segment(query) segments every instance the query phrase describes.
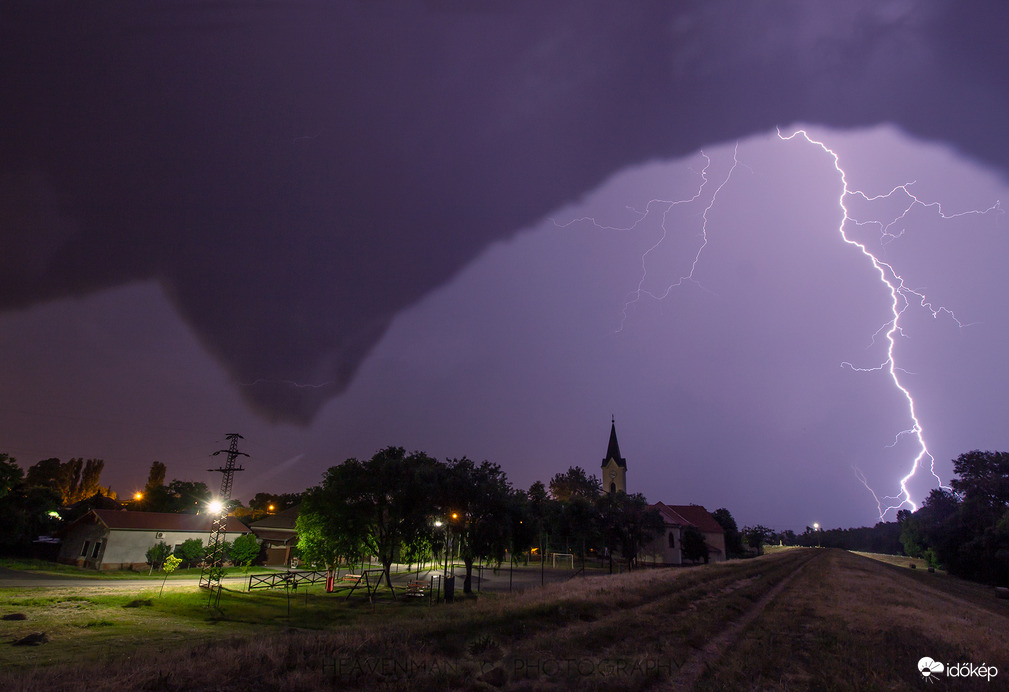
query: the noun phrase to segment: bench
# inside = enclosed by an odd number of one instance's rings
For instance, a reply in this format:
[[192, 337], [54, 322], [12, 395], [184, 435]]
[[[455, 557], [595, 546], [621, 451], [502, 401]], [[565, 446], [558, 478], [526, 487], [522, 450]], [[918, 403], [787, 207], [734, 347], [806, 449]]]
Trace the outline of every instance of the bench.
[[427, 597], [430, 592], [430, 585], [428, 582], [418, 581], [411, 581], [406, 585], [404, 595], [408, 597]]
[[422, 581], [409, 581], [406, 586], [403, 594], [407, 599], [414, 598], [426, 598], [430, 604], [433, 591], [432, 582]]

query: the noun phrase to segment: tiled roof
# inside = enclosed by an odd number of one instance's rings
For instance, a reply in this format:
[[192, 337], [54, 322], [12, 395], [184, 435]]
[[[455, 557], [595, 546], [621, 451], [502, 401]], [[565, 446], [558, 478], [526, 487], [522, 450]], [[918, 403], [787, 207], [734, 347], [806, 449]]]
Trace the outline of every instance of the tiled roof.
[[[213, 516], [209, 514], [185, 514], [96, 509], [90, 512], [111, 529], [192, 532], [210, 532], [212, 528]], [[249, 529], [239, 520], [229, 515], [225, 529], [229, 533], [248, 533]]]
[[289, 530], [294, 531], [296, 528], [296, 522], [300, 505], [297, 505], [273, 515], [270, 515], [250, 524], [250, 527], [257, 529], [272, 529]]
[[649, 506], [659, 510], [663, 517], [668, 523], [682, 525], [690, 525], [694, 526], [704, 533], [724, 533], [724, 529], [714, 519], [702, 505], [669, 505], [659, 502]]

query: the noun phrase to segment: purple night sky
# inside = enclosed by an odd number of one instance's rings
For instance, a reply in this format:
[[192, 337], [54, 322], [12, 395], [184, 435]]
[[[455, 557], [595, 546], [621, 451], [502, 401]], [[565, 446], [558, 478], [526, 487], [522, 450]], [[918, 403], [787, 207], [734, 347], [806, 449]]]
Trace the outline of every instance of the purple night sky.
[[[953, 457], [971, 449], [1007, 449], [1009, 223], [995, 203], [1009, 199], [1009, 146], [1003, 133], [1007, 99], [1006, 10], [964, 19], [950, 2], [755, 3], [731, 15], [717, 3], [642, 3], [630, 11], [595, 3], [519, 4], [416, 3], [397, 14], [356, 3], [239, 6], [174, 3], [137, 10], [112, 1], [85, 17], [71, 4], [0, 3], [0, 102], [11, 105], [0, 119], [0, 371], [0, 447], [26, 466], [49, 456], [105, 458], [104, 482], [123, 495], [143, 485], [152, 460], [167, 463], [167, 477], [220, 483], [210, 456], [238, 431], [251, 457], [235, 481], [235, 496], [304, 490], [332, 464], [391, 445], [499, 463], [520, 489], [577, 464], [597, 474], [614, 415], [630, 488], [653, 501], [729, 508], [739, 523], [788, 528], [872, 525], [880, 511], [860, 472], [879, 497], [896, 494], [918, 451], [906, 398], [879, 367], [885, 361], [891, 296], [868, 258], [840, 236], [842, 180], [830, 155], [799, 137], [781, 140], [801, 126], [836, 152], [850, 188], [877, 197], [904, 183], [927, 207], [899, 192], [874, 202], [848, 196], [849, 236], [889, 264], [932, 308], [912, 303], [902, 315], [894, 355], [940, 479], [949, 482]], [[907, 487], [915, 502], [937, 485], [926, 461]]]

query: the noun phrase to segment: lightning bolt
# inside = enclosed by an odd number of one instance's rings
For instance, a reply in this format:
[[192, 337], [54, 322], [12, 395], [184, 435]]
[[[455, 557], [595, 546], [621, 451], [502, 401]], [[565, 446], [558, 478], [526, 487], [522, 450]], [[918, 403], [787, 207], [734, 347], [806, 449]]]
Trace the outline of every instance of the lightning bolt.
[[702, 149], [699, 153], [706, 163], [699, 173], [700, 181], [697, 188], [691, 196], [675, 200], [653, 199], [646, 204], [644, 210], [627, 207], [637, 218], [631, 225], [624, 227], [602, 225], [593, 217], [579, 217], [562, 224], [552, 221], [559, 228], [565, 228], [578, 223], [589, 223], [599, 230], [625, 232], [635, 231], [651, 216], [653, 208], [661, 209], [660, 233], [658, 239], [641, 255], [641, 274], [637, 285], [623, 305], [620, 325], [616, 332], [621, 333], [633, 307], [645, 296], [662, 301], [675, 289], [689, 282], [707, 290], [694, 276], [708, 242], [709, 213], [714, 206], [721, 191], [729, 182], [737, 168], [743, 164], [738, 160], [738, 142], [733, 150], [733, 164], [712, 192], [701, 214], [700, 242], [690, 264], [688, 271], [669, 284], [659, 293], [644, 288], [648, 275], [647, 264], [649, 256], [667, 241], [669, 233], [667, 222], [672, 211], [677, 207], [693, 203], [702, 198], [711, 181], [709, 171], [712, 163], [710, 158]]
[[[900, 490], [897, 495], [880, 497], [871, 487], [861, 470], [854, 468], [856, 477], [872, 495], [876, 502], [881, 521], [892, 510], [908, 506], [914, 511], [918, 507], [911, 498], [907, 485], [926, 461], [931, 474], [942, 488], [942, 480], [935, 470], [935, 459], [929, 450], [913, 396], [899, 375], [907, 372], [898, 366], [895, 354], [898, 336], [904, 336], [900, 319], [913, 303], [928, 311], [932, 317], [947, 316], [960, 328], [965, 326], [948, 307], [934, 305], [922, 291], [911, 288], [894, 268], [871, 251], [867, 245], [850, 237], [848, 231], [849, 226], [878, 225], [882, 247], [900, 237], [904, 232], [895, 233], [893, 229], [901, 223], [915, 207], [933, 208], [944, 221], [961, 216], [982, 215], [1001, 210], [998, 200], [987, 209], [947, 214], [939, 202], [924, 202], [911, 191], [912, 182], [896, 186], [884, 194], [872, 196], [849, 186], [846, 173], [840, 164], [840, 156], [823, 142], [812, 138], [806, 131], [801, 129], [785, 137], [778, 129], [778, 137], [785, 142], [800, 137], [810, 144], [818, 147], [830, 157], [841, 182], [841, 189], [838, 199], [841, 216], [838, 232], [844, 242], [855, 248], [871, 263], [890, 298], [888, 319], [873, 336], [873, 342], [881, 332], [887, 344], [885, 361], [874, 368], [858, 368], [846, 362], [841, 365], [859, 372], [885, 372], [906, 402], [910, 427], [897, 433], [891, 446], [895, 446], [902, 438], [911, 437], [916, 443], [917, 453], [911, 461], [910, 470], [899, 481]], [[888, 222], [859, 220], [850, 213], [848, 203], [852, 198], [860, 198], [868, 202], [892, 199], [901, 194], [908, 200], [902, 211]]]
[[[837, 231], [844, 243], [857, 250], [876, 272], [881, 286], [889, 296], [889, 316], [871, 337], [873, 345], [881, 335], [886, 344], [885, 359], [877, 366], [865, 368], [844, 361], [840, 367], [863, 373], [881, 372], [888, 376], [893, 386], [905, 401], [909, 426], [896, 434], [890, 448], [907, 438], [914, 440], [915, 450], [908, 472], [899, 480], [899, 491], [894, 496], [881, 496], [871, 487], [862, 469], [852, 466], [855, 477], [874, 498], [881, 521], [890, 512], [906, 506], [915, 511], [917, 507], [910, 494], [908, 483], [926, 465], [940, 487], [945, 487], [935, 468], [936, 461], [928, 447], [913, 395], [901, 376], [909, 373], [898, 365], [897, 354], [898, 337], [905, 337], [901, 322], [902, 317], [910, 307], [922, 308], [935, 319], [948, 318], [959, 328], [967, 327], [952, 310], [931, 300], [923, 290], [911, 287], [891, 264], [849, 233], [853, 229], [876, 228], [882, 250], [903, 236], [906, 230], [902, 226], [915, 208], [931, 209], [943, 220], [1002, 212], [999, 201], [986, 208], [947, 214], [939, 202], [924, 201], [913, 192], [914, 181], [895, 186], [886, 193], [871, 195], [850, 186], [838, 154], [822, 141], [815, 139], [802, 128], [787, 136], [778, 129], [777, 136], [783, 143], [802, 138], [806, 144], [820, 148], [831, 160], [840, 182], [840, 189], [837, 202], [841, 216]], [[636, 231], [656, 209], [661, 211], [660, 236], [641, 256], [641, 277], [623, 307], [619, 333], [623, 328], [633, 306], [646, 296], [658, 300], [664, 299], [675, 289], [689, 282], [704, 288], [694, 276], [708, 242], [708, 219], [720, 193], [740, 166], [737, 142], [733, 152], [733, 165], [710, 194], [705, 193], [711, 182], [711, 159], [701, 150], [705, 164], [699, 175], [700, 181], [693, 195], [677, 200], [651, 199], [642, 211], [630, 208], [637, 218], [631, 225], [624, 227], [602, 225], [592, 217], [579, 217], [557, 227], [564, 228], [580, 222], [589, 222], [601, 231]], [[696, 202], [702, 199], [707, 203], [701, 214], [700, 242], [686, 272], [659, 292], [645, 289], [648, 259], [670, 236], [666, 221], [675, 207]], [[866, 203], [895, 202], [899, 211], [888, 220], [862, 220], [852, 213], [850, 204], [855, 199]]]

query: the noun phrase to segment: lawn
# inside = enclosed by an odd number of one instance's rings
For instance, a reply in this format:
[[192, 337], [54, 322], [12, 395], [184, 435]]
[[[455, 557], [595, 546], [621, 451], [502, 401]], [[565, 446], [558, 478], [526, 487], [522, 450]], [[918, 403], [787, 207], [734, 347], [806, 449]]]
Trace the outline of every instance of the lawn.
[[140, 689], [301, 690], [325, 688], [356, 689], [512, 689], [645, 690], [657, 685], [701, 689], [903, 689], [923, 683], [915, 665], [921, 657], [994, 665], [1009, 676], [1009, 660], [1000, 635], [1009, 628], [1009, 602], [995, 599], [992, 590], [942, 575], [890, 565], [840, 550], [794, 549], [757, 558], [693, 568], [642, 570], [619, 575], [578, 578], [517, 594], [482, 595], [435, 606], [384, 597], [373, 603], [356, 596], [350, 600], [311, 588], [288, 597], [283, 591], [223, 592], [219, 609], [207, 606], [207, 594], [187, 585], [169, 585], [162, 599], [155, 591], [126, 595], [95, 594], [77, 589], [50, 594], [39, 590], [0, 593], [0, 613], [23, 612], [28, 620], [0, 622], [8, 640], [25, 631], [46, 631], [50, 642], [36, 647], [2, 647], [0, 674], [0, 687], [13, 690]]

